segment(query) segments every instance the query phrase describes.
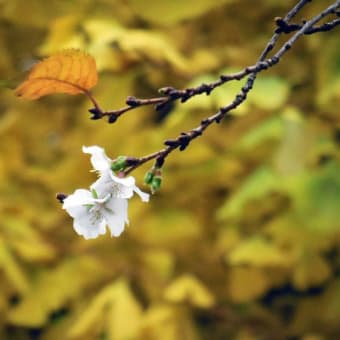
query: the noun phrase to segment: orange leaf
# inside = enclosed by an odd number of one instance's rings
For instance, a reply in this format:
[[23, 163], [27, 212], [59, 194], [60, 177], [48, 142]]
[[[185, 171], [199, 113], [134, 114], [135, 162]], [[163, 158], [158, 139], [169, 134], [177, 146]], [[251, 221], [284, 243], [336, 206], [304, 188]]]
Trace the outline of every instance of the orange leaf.
[[35, 65], [30, 72], [27, 79], [15, 89], [15, 94], [26, 99], [34, 100], [46, 95], [57, 93], [65, 93], [73, 95], [81, 93], [88, 94], [89, 89], [96, 85], [98, 78], [95, 61], [93, 57], [79, 50], [72, 49], [65, 50], [49, 57]]

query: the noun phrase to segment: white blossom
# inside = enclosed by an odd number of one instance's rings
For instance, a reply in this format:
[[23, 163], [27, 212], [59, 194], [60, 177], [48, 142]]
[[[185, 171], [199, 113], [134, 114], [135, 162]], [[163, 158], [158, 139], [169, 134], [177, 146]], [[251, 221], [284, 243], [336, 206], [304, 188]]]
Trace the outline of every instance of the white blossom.
[[128, 204], [127, 199], [113, 197], [111, 194], [107, 194], [104, 198], [97, 198], [97, 194], [93, 191], [82, 189], [77, 189], [74, 193], [65, 198], [63, 203], [63, 207], [74, 220], [73, 224], [75, 231], [86, 239], [95, 238], [106, 233], [106, 224], [110, 230], [112, 236], [119, 236], [124, 229], [125, 223], [128, 223], [128, 216], [127, 212]]
[[104, 149], [97, 146], [93, 146], [87, 147], [83, 146], [83, 152], [86, 153], [91, 154], [91, 162], [94, 169], [96, 171], [99, 173], [99, 179], [95, 183], [91, 185], [91, 189], [93, 189], [97, 192], [100, 197], [105, 196], [105, 194], [110, 193], [115, 197], [128, 199], [133, 196], [134, 192], [139, 195], [143, 202], [149, 202], [149, 195], [141, 191], [135, 184], [135, 179], [131, 176], [123, 178], [116, 176], [111, 169], [112, 161], [105, 153]]
[[99, 178], [90, 186], [90, 190], [82, 189], [78, 189], [72, 194], [66, 197], [63, 202], [63, 207], [74, 220], [73, 224], [75, 231], [86, 239], [96, 238], [100, 235], [105, 234], [107, 225], [111, 233], [111, 236], [118, 236], [123, 232], [125, 224], [128, 223], [128, 199], [132, 197], [136, 192], [145, 203], [149, 200], [149, 194], [142, 192], [135, 184], [135, 179], [131, 176], [124, 178], [115, 175], [111, 168], [113, 162], [105, 153], [104, 149], [97, 146], [83, 147], [83, 152], [91, 155], [91, 162], [95, 171], [99, 173]]

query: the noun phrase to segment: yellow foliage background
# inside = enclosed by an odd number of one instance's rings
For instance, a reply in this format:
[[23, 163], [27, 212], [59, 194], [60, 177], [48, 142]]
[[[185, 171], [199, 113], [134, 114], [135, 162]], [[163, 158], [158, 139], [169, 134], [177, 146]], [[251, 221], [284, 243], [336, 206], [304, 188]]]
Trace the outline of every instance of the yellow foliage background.
[[[157, 95], [157, 89], [167, 85], [182, 88], [216, 79], [220, 74], [238, 70], [254, 63], [274, 30], [273, 17], [284, 15], [294, 4], [294, 0], [258, 1], [242, 0], [197, 1], [151, 0], [13, 0], [0, 2], [0, 139], [0, 335], [0, 339], [84, 340], [263, 339], [339, 339], [340, 335], [340, 177], [339, 149], [340, 139], [340, 55], [338, 30], [302, 38], [276, 67], [259, 75], [248, 101], [233, 113], [233, 118], [211, 128], [183, 153], [175, 152], [166, 160], [163, 189], [146, 205], [136, 200], [130, 200], [129, 212], [131, 224], [119, 239], [106, 236], [86, 242], [73, 232], [72, 221], [54, 197], [58, 191], [69, 193], [94, 181], [88, 155], [81, 154], [81, 146], [97, 144], [104, 147], [112, 158], [121, 155], [141, 156], [160, 149], [164, 140], [193, 127], [232, 99], [242, 83], [230, 83], [207, 96], [197, 97], [184, 104], [177, 104], [158, 114], [149, 107], [127, 113], [114, 125], [88, 119], [90, 104], [83, 96], [54, 95], [32, 102], [19, 99], [7, 87], [14, 87], [23, 79], [24, 73], [37, 59], [67, 48], [78, 48], [93, 55], [99, 68], [99, 82], [93, 93], [105, 110], [123, 106], [126, 96], [151, 97]], [[309, 18], [330, 1], [316, 1], [306, 6], [302, 17]], [[134, 173], [139, 184], [149, 166], [144, 166]]]

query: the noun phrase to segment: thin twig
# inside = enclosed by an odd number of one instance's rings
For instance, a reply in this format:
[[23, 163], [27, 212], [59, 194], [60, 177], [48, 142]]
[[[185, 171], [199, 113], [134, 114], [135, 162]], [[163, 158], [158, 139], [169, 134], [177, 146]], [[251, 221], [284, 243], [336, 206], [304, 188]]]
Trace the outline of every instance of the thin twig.
[[[276, 23], [278, 27], [276, 30], [277, 33], [283, 33], [288, 34], [292, 32], [296, 31], [302, 28], [303, 24], [291, 24], [287, 23], [284, 19], [280, 18], [276, 18]], [[340, 19], [335, 19], [331, 21], [315, 27], [312, 27], [303, 34], [308, 35], [313, 34], [319, 32], [326, 32], [332, 29], [336, 26], [340, 24]]]
[[[203, 94], [209, 95], [214, 89], [228, 82], [236, 80], [240, 80], [249, 75], [253, 75], [248, 80], [248, 87], [251, 88], [251, 83], [253, 83], [257, 73], [268, 68], [269, 66], [270, 60], [266, 60], [267, 63], [263, 63], [267, 55], [274, 47], [280, 35], [280, 33], [275, 32], [260, 56], [257, 63], [238, 72], [226, 75], [221, 75], [219, 79], [213, 82], [206, 84], [204, 83], [196, 87], [179, 90], [169, 86], [159, 89], [159, 92], [163, 95], [160, 97], [156, 97], [148, 99], [141, 99], [129, 96], [126, 100], [127, 106], [122, 108], [110, 111], [102, 111], [98, 105], [88, 111], [92, 114], [91, 119], [96, 120], [104, 117], [108, 117], [108, 123], [114, 123], [124, 113], [142, 106], [155, 105], [155, 110], [160, 110], [169, 103], [179, 100], [183, 103], [187, 101], [195, 96]], [[309, 3], [313, 0], [300, 0], [288, 13], [283, 20], [287, 23], [308, 3]]]
[[[272, 57], [264, 61], [263, 60], [273, 48], [278, 39], [279, 33], [275, 33], [263, 51], [257, 63], [253, 66], [249, 67], [242, 71], [246, 74], [252, 73], [251, 74], [246, 83], [230, 104], [224, 107], [221, 107], [219, 111], [213, 115], [207, 118], [202, 120], [199, 126], [187, 132], [183, 132], [175, 139], [167, 139], [164, 143], [166, 147], [163, 149], [140, 158], [131, 158], [130, 166], [125, 171], [126, 175], [141, 165], [153, 159], [156, 159], [156, 165], [162, 166], [166, 157], [174, 150], [178, 148], [181, 151], [185, 150], [191, 141], [202, 134], [212, 123], [219, 123], [229, 112], [237, 107], [246, 100], [247, 94], [251, 90], [257, 74], [261, 71], [273, 66], [278, 63], [284, 54], [291, 48], [294, 43], [318, 22], [328, 15], [335, 12], [340, 6], [340, 0], [337, 0], [334, 4], [330, 6], [310, 20], [305, 22], [303, 26], [287, 41], [283, 45]], [[296, 15], [296, 13], [307, 3], [311, 0], [301, 1], [287, 14], [284, 20], [287, 22]], [[318, 30], [313, 33], [319, 32]]]

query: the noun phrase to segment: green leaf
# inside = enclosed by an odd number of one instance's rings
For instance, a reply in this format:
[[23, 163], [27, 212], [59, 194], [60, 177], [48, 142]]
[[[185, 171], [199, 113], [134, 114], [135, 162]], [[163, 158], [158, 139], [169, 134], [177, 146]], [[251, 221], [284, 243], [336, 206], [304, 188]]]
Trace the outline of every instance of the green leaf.
[[277, 175], [267, 166], [263, 166], [258, 168], [245, 180], [240, 188], [218, 209], [217, 214], [217, 218], [221, 220], [228, 218], [239, 217], [243, 212], [243, 208], [248, 201], [261, 198], [265, 196], [269, 192], [276, 190], [282, 187], [282, 179]]
[[308, 215], [308, 221], [304, 221], [311, 229], [320, 230], [324, 232], [339, 231], [340, 186], [340, 178], [339, 180], [340, 167], [338, 163], [334, 161], [329, 164], [319, 171], [310, 172], [306, 173], [301, 177], [300, 181], [296, 181], [291, 190], [294, 195], [295, 212], [302, 222]]
[[237, 144], [237, 147], [242, 148], [249, 149], [253, 149], [257, 146], [263, 142], [270, 140], [279, 140], [282, 135], [284, 130], [283, 123], [283, 119], [279, 116], [275, 115], [267, 119], [263, 122], [259, 124], [253, 129], [242, 137]]
[[258, 76], [255, 82], [254, 87], [248, 96], [248, 101], [253, 104], [260, 109], [267, 110], [276, 110], [280, 108], [284, 105], [288, 98], [290, 90], [289, 84], [284, 80], [280, 78], [276, 77], [264, 76], [262, 74]]

